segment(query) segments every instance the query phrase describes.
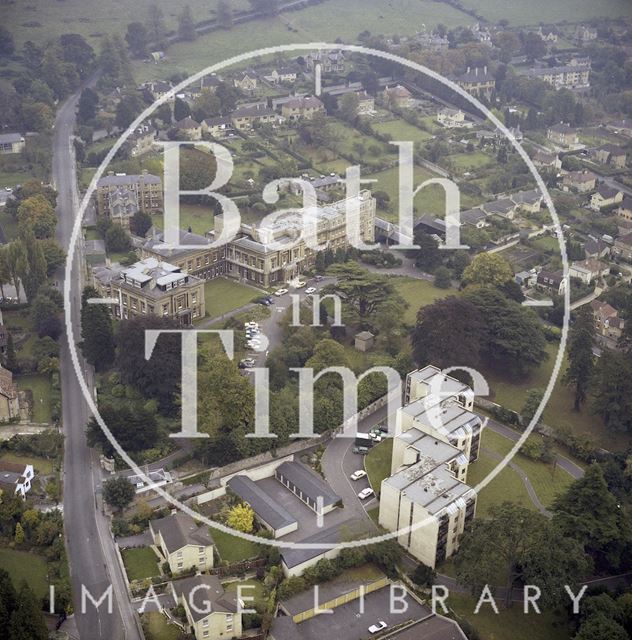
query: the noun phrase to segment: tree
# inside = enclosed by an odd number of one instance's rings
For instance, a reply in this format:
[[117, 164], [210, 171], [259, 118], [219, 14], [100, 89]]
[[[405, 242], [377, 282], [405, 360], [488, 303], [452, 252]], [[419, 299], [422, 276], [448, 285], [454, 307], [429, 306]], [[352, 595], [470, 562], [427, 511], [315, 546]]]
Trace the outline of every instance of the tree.
[[[95, 53], [93, 49], [84, 38], [81, 34], [72, 33], [68, 34], [62, 34], [59, 39], [59, 43], [63, 61], [72, 64], [80, 78], [85, 78], [93, 68], [95, 59]], [[76, 86], [78, 82], [73, 82], [72, 85]]]
[[420, 230], [416, 230], [414, 234], [414, 243], [419, 246], [415, 253], [415, 266], [420, 269], [431, 273], [442, 263], [442, 254], [435, 239], [428, 234]]
[[116, 112], [115, 121], [116, 125], [122, 129], [126, 129], [131, 124], [141, 111], [143, 107], [143, 103], [141, 97], [135, 93], [124, 95], [116, 106]]
[[[123, 449], [133, 452], [148, 449], [155, 445], [158, 435], [158, 428], [155, 414], [143, 407], [117, 406], [115, 409], [112, 405], [106, 404], [100, 410], [101, 416], [115, 438]], [[87, 426], [87, 436], [90, 446], [99, 445], [106, 455], [112, 455], [114, 451], [111, 444], [94, 418], [91, 418]]]
[[446, 266], [440, 266], [435, 272], [434, 285], [439, 288], [444, 289], [450, 288], [452, 282], [451, 277], [451, 272]]
[[12, 34], [8, 29], [3, 26], [0, 26], [0, 57], [8, 57], [12, 55], [15, 50], [15, 46]]
[[413, 355], [417, 364], [422, 367], [431, 362], [441, 368], [458, 365], [475, 367], [479, 364], [481, 343], [484, 332], [484, 320], [476, 306], [462, 297], [449, 296], [432, 304], [419, 308], [416, 325], [412, 335]]
[[632, 431], [632, 365], [628, 354], [615, 351], [608, 351], [606, 357], [599, 358], [594, 370], [592, 382], [592, 396], [591, 411], [601, 416], [608, 428], [614, 431]]
[[625, 298], [623, 313], [624, 323], [623, 329], [617, 345], [620, 350], [627, 354], [632, 355], [632, 295], [627, 295]]
[[112, 224], [107, 230], [105, 236], [105, 244], [108, 252], [125, 252], [130, 250], [131, 246], [131, 241], [126, 231], [120, 225]]
[[[47, 264], [42, 245], [35, 237], [31, 229], [26, 229], [23, 234], [22, 240], [20, 241], [24, 248], [24, 260], [18, 265], [20, 270], [20, 277], [27, 297], [29, 301], [33, 300], [46, 280], [47, 274]], [[61, 298], [61, 294], [55, 290], [49, 295], [56, 299]]]
[[254, 523], [254, 512], [252, 508], [244, 502], [236, 505], [230, 509], [227, 517], [226, 524], [233, 529], [246, 533], [250, 533], [253, 531]]
[[25, 535], [24, 530], [20, 522], [19, 521], [16, 525], [15, 531], [14, 540], [17, 545], [19, 545], [23, 544], [25, 539]]
[[139, 210], [134, 214], [130, 220], [130, 229], [136, 236], [144, 237], [147, 232], [152, 226], [153, 222], [150, 214]]
[[114, 361], [115, 351], [114, 333], [109, 310], [103, 305], [87, 303], [89, 298], [99, 298], [99, 294], [93, 287], [85, 287], [82, 297], [81, 320], [82, 352], [87, 361], [95, 367], [98, 372], [108, 369]]
[[190, 5], [185, 5], [179, 17], [178, 34], [182, 40], [191, 41], [195, 40], [197, 36], [195, 29], [195, 25], [191, 11]]
[[7, 264], [16, 293], [18, 303], [20, 302], [21, 294], [21, 280], [20, 275], [26, 268], [26, 253], [23, 242], [16, 240], [1, 248], [2, 252], [5, 252]]
[[529, 61], [532, 62], [546, 53], [546, 45], [540, 36], [534, 32], [529, 32], [524, 36], [523, 43], [523, 50]]
[[135, 490], [133, 486], [126, 477], [122, 476], [110, 479], [103, 483], [103, 497], [107, 504], [121, 512], [127, 506], [132, 502], [135, 494]]
[[163, 12], [159, 6], [155, 4], [151, 4], [148, 9], [147, 34], [150, 42], [154, 45], [160, 46], [164, 39], [166, 33], [166, 29]]
[[37, 331], [40, 338], [47, 336], [57, 340], [61, 332], [61, 324], [59, 320], [59, 315], [63, 307], [63, 300], [59, 292], [50, 288], [45, 288], [37, 294], [32, 303], [31, 310], [31, 314]]
[[219, 0], [217, 7], [216, 16], [217, 24], [221, 27], [227, 29], [231, 28], [233, 24], [233, 18], [232, 9], [231, 5], [230, 0]]
[[348, 93], [343, 95], [339, 103], [339, 111], [342, 119], [352, 123], [354, 123], [358, 118], [359, 96], [355, 93]]
[[[78, 105], [78, 111], [77, 113], [78, 121], [83, 124], [90, 122], [96, 117], [99, 100], [98, 94], [88, 86], [81, 93]], [[89, 140], [85, 142], [90, 142]]]
[[250, 4], [251, 4], [254, 11], [258, 11], [264, 15], [271, 16], [277, 15], [279, 11], [279, 0], [250, 0]]
[[9, 640], [47, 640], [49, 636], [45, 620], [44, 615], [35, 595], [27, 583], [23, 582], [16, 599], [16, 607], [11, 615], [9, 629]]
[[28, 229], [32, 231], [36, 238], [49, 238], [54, 234], [57, 222], [54, 210], [49, 201], [42, 195], [35, 195], [24, 200], [18, 207], [18, 224], [21, 235]]
[[574, 410], [579, 411], [587, 396], [593, 375], [594, 365], [593, 347], [595, 342], [595, 325], [592, 310], [588, 304], [579, 309], [569, 334], [568, 355], [568, 366], [562, 381], [567, 385], [574, 385]]
[[179, 121], [191, 115], [191, 110], [187, 102], [180, 98], [176, 96], [174, 103], [174, 120]]
[[527, 392], [524, 404], [521, 413], [523, 424], [528, 425], [533, 418], [544, 396], [544, 390], [537, 388], [539, 389], [529, 389]]
[[48, 239], [40, 240], [38, 243], [43, 253], [46, 264], [46, 274], [49, 276], [53, 275], [58, 268], [64, 264], [66, 257], [65, 252], [58, 242], [50, 238]]
[[464, 270], [462, 279], [464, 284], [487, 285], [498, 287], [513, 279], [513, 271], [511, 266], [507, 260], [498, 254], [479, 253]]
[[147, 27], [140, 22], [133, 22], [128, 24], [125, 39], [133, 56], [139, 58], [145, 57], [147, 53], [148, 37]]
[[5, 359], [3, 365], [8, 369], [14, 373], [18, 373], [18, 364], [13, 338], [11, 334], [12, 333], [8, 333], [7, 340], [7, 347]]
[[625, 629], [615, 621], [600, 613], [590, 617], [583, 622], [578, 633], [574, 636], [574, 640], [602, 640], [607, 638], [609, 640], [627, 640], [629, 637]]

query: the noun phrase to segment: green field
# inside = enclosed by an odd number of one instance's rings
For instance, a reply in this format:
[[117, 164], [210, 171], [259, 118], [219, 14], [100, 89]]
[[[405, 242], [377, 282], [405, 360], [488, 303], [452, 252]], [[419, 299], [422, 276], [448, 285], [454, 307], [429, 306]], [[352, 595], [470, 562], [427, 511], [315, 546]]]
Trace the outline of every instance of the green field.
[[379, 497], [381, 484], [382, 480], [390, 475], [393, 444], [393, 440], [389, 438], [381, 443], [373, 447], [365, 457], [365, 468], [367, 472], [369, 481], [377, 496]]
[[429, 281], [405, 277], [396, 277], [394, 283], [397, 290], [409, 304], [403, 318], [405, 323], [411, 325], [415, 324], [417, 313], [419, 308], [433, 303], [436, 300], [456, 293], [455, 289], [441, 289], [436, 287]]
[[31, 390], [33, 399], [33, 421], [37, 423], [49, 423], [52, 421], [51, 414], [51, 383], [48, 376], [35, 374], [22, 375], [15, 378], [18, 388], [22, 390]]
[[23, 455], [10, 452], [5, 452], [0, 456], [0, 460], [11, 462], [28, 464], [32, 464], [36, 473], [47, 475], [53, 473], [53, 461], [42, 457]]
[[259, 545], [243, 538], [234, 536], [214, 528], [212, 528], [211, 533], [221, 560], [228, 563], [234, 563], [253, 558], [255, 558], [260, 554], [261, 550]]
[[489, 604], [484, 604], [476, 616], [473, 612], [476, 606], [477, 598], [455, 592], [451, 592], [446, 604], [457, 613], [457, 622], [461, 617], [467, 619], [477, 630], [481, 639], [490, 640], [567, 640], [571, 637], [570, 632], [564, 620], [554, 616], [551, 612], [543, 610], [540, 616], [531, 611], [529, 615], [524, 615], [522, 603], [514, 603], [510, 609], [503, 609], [500, 599], [496, 600], [500, 613], [496, 615]]
[[632, 15], [632, 5], [626, 0], [601, 0], [597, 3], [592, 0], [557, 0], [553, 2], [546, 0], [537, 0], [527, 3], [515, 2], [511, 3], [501, 2], [497, 0], [462, 0], [463, 6], [474, 9], [488, 20], [495, 22], [502, 19], [508, 19], [511, 26], [520, 25], [535, 25], [543, 23], [566, 22], [577, 23], [599, 17], [607, 16], [613, 18]]
[[251, 302], [258, 295], [257, 290], [249, 286], [243, 285], [236, 281], [225, 278], [216, 278], [205, 283], [205, 295], [206, 317], [217, 317]]
[[[203, 206], [181, 203], [180, 208], [180, 229], [185, 230], [191, 229], [192, 232], [204, 236], [208, 231], [213, 229], [214, 223], [214, 216], [212, 212], [209, 208]], [[158, 228], [163, 229], [163, 215], [156, 215], [152, 217], [154, 225]]]
[[464, 152], [450, 155], [448, 159], [457, 171], [462, 172], [475, 170], [489, 163], [491, 159], [489, 155], [481, 151], [475, 151], [471, 153]]
[[[379, 133], [390, 135], [394, 141], [411, 141], [415, 143], [424, 142], [431, 137], [430, 133], [412, 125], [405, 121], [400, 119], [397, 119], [374, 123], [372, 128]], [[393, 149], [398, 149], [394, 145]]]
[[176, 626], [168, 623], [164, 615], [159, 612], [155, 611], [142, 614], [141, 619], [145, 633], [146, 640], [178, 640], [183, 637], [183, 632]]
[[129, 581], [140, 580], [160, 575], [156, 554], [150, 547], [140, 547], [138, 548], [121, 549], [121, 553]]
[[19, 589], [23, 580], [27, 582], [37, 597], [42, 598], [48, 593], [48, 583], [46, 561], [41, 556], [31, 553], [3, 548], [0, 551], [0, 567], [4, 568], [9, 574], [16, 588]]

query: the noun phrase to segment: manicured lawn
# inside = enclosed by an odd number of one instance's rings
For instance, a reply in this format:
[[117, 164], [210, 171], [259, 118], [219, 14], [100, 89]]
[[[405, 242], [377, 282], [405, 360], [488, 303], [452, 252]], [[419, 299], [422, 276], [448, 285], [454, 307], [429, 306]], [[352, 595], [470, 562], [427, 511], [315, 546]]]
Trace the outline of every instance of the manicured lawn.
[[150, 547], [140, 547], [120, 550], [129, 580], [140, 580], [160, 575], [156, 554]]
[[6, 171], [2, 170], [0, 173], [0, 188], [11, 187], [15, 187], [34, 177], [26, 171]]
[[259, 605], [264, 606], [266, 601], [263, 583], [259, 580], [252, 579], [248, 580], [238, 580], [223, 584], [225, 592], [238, 594], [238, 586], [241, 586], [241, 596], [244, 601], [244, 609], [254, 608]]
[[251, 302], [258, 294], [254, 288], [241, 284], [234, 280], [230, 280], [226, 278], [217, 278], [205, 283], [205, 295], [206, 315], [210, 317], [216, 317], [240, 307]]
[[448, 607], [456, 612], [458, 616], [466, 619], [476, 628], [480, 637], [489, 640], [570, 640], [570, 631], [565, 621], [544, 609], [539, 616], [532, 609], [528, 615], [523, 613], [522, 603], [514, 603], [510, 609], [502, 609], [500, 598], [496, 601], [500, 612], [497, 616], [489, 604], [483, 604], [478, 614], [473, 613], [478, 600], [470, 596], [451, 591], [447, 603]]
[[[180, 228], [184, 230], [191, 228], [192, 232], [200, 235], [204, 235], [209, 231], [213, 229], [214, 223], [214, 216], [211, 210], [204, 206], [181, 203], [180, 210]], [[162, 229], [164, 224], [162, 215], [157, 215], [152, 217], [155, 226]]]
[[51, 381], [46, 375], [30, 374], [16, 377], [15, 380], [20, 390], [31, 390], [33, 402], [33, 413], [32, 420], [37, 423], [49, 423], [52, 421], [51, 414]]
[[436, 287], [429, 281], [405, 277], [396, 277], [394, 283], [397, 290], [410, 305], [404, 314], [404, 322], [410, 325], [415, 323], [418, 310], [422, 307], [431, 304], [438, 299], [455, 294], [457, 290], [451, 289], [441, 289]]
[[379, 497], [382, 480], [390, 475], [393, 444], [393, 440], [389, 438], [373, 447], [365, 457], [365, 468], [367, 472], [369, 481], [377, 496]]
[[257, 544], [236, 536], [231, 535], [212, 527], [211, 533], [222, 561], [230, 563], [234, 563], [257, 557], [260, 553], [260, 546]]
[[[411, 124], [401, 119], [395, 119], [393, 120], [378, 122], [373, 124], [373, 129], [379, 133], [390, 135], [394, 141], [411, 141], [415, 143], [423, 142], [427, 140], [431, 137], [430, 133]], [[397, 150], [397, 147], [393, 146], [393, 149]]]
[[31, 553], [3, 548], [0, 551], [0, 566], [8, 572], [16, 589], [18, 589], [24, 579], [33, 590], [37, 597], [44, 597], [48, 592], [48, 585], [46, 561], [41, 556]]
[[11, 462], [28, 464], [32, 464], [36, 473], [47, 475], [53, 473], [53, 461], [48, 459], [36, 456], [31, 456], [13, 453], [14, 452], [5, 452], [0, 456], [0, 460]]
[[534, 245], [539, 249], [546, 251], [551, 251], [555, 252], [559, 255], [559, 244], [557, 239], [551, 236], [544, 236], [536, 238], [532, 241]]
[[146, 640], [178, 640], [183, 637], [183, 633], [177, 626], [168, 623], [166, 617], [159, 612], [156, 611], [144, 613], [141, 617]]
[[448, 158], [456, 170], [463, 172], [464, 171], [471, 171], [483, 166], [490, 162], [490, 156], [481, 151], [476, 151], [471, 153], [459, 153], [448, 156]]

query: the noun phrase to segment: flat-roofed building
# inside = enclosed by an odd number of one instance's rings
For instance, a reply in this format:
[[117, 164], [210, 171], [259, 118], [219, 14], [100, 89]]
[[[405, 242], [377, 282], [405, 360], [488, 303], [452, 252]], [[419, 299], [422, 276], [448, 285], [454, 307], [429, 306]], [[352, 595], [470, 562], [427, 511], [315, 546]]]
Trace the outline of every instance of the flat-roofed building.
[[127, 268], [119, 266], [94, 267], [92, 271], [94, 283], [102, 296], [118, 300], [112, 307], [113, 316], [117, 319], [125, 319], [145, 315], [152, 315], [175, 318], [182, 326], [191, 325], [194, 319], [205, 317], [204, 281], [183, 271], [179, 267], [150, 257], [142, 260]]

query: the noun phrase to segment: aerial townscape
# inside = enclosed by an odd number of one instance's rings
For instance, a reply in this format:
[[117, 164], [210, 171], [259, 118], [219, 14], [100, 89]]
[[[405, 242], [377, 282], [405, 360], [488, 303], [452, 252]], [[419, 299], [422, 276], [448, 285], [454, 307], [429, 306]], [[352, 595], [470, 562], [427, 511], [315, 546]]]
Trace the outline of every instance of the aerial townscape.
[[0, 640], [424, 640], [625, 640], [632, 637], [632, 5], [629, 0], [215, 0], [117, 0], [0, 0]]

